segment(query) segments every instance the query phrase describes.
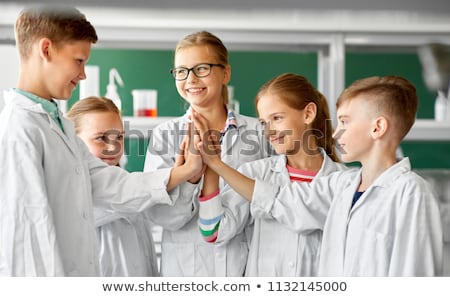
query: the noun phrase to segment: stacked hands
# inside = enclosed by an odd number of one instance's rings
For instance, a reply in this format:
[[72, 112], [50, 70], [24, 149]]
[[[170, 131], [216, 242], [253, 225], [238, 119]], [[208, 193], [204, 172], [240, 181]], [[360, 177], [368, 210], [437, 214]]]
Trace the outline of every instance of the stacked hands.
[[214, 165], [220, 162], [220, 158], [221, 148], [219, 138], [220, 140], [220, 132], [216, 130], [210, 130], [206, 118], [197, 112], [193, 111], [186, 124], [186, 135], [182, 142], [179, 152], [176, 158], [174, 167], [187, 166], [188, 170], [192, 175], [188, 180], [191, 183], [198, 183], [203, 175], [207, 167], [210, 167], [214, 171]]

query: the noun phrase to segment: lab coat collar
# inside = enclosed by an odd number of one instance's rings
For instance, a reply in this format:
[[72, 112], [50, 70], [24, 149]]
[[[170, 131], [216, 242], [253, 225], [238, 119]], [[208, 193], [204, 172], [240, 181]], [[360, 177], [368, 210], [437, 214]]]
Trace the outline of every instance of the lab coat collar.
[[[405, 157], [400, 160], [396, 163], [384, 171], [380, 176], [376, 178], [372, 185], [367, 188], [359, 199], [357, 203], [351, 208], [351, 203], [352, 199], [347, 199], [346, 201], [349, 205], [350, 214], [354, 212], [364, 201], [369, 194], [377, 187], [383, 187], [387, 188], [397, 181], [400, 176], [405, 173], [411, 171], [411, 166], [409, 158]], [[348, 189], [352, 191], [348, 193], [348, 197], [353, 197], [361, 181], [362, 167], [358, 173], [356, 177], [353, 181], [351, 186]], [[350, 219], [350, 216], [347, 218]]]
[[43, 113], [47, 114], [47, 112], [42, 106], [42, 105], [35, 102], [29, 99], [25, 96], [21, 94], [16, 92], [12, 89], [4, 90], [5, 105], [10, 105], [19, 107], [23, 109], [38, 113]]
[[63, 126], [67, 134], [65, 134], [42, 106], [42, 105], [35, 102], [29, 99], [25, 96], [10, 89], [5, 91], [4, 92], [5, 104], [10, 105], [14, 108], [18, 108], [23, 109], [28, 111], [45, 115], [48, 120], [49, 125], [52, 130], [62, 138], [64, 142], [71, 151], [76, 155], [76, 151], [74, 151], [73, 146], [77, 146], [76, 141], [73, 137], [76, 137], [74, 127], [72, 122], [68, 120], [64, 117], [59, 109], [58, 110], [59, 115]]
[[[335, 171], [333, 166], [331, 165], [334, 163], [326, 153], [324, 149], [323, 148], [319, 148], [320, 152], [323, 157], [324, 161], [323, 159], [322, 165], [316, 176], [316, 177], [324, 175], [327, 175], [333, 171]], [[272, 162], [271, 169], [274, 172], [281, 172], [287, 170], [286, 167], [287, 159], [286, 155], [279, 155], [278, 157], [274, 158], [272, 158]]]
[[[376, 187], [389, 187], [394, 183], [395, 183], [399, 176], [407, 172], [411, 171], [411, 166], [410, 161], [408, 157], [405, 157], [399, 160], [393, 165], [384, 171], [381, 175], [377, 177], [373, 183], [369, 188]], [[362, 168], [361, 168], [359, 172], [359, 176], [361, 176]]]

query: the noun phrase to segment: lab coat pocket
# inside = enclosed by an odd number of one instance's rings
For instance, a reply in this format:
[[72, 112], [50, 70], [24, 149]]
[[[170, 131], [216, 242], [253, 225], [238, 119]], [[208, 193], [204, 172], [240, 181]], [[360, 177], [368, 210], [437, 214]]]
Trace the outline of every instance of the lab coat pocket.
[[231, 275], [241, 276], [244, 276], [246, 266], [247, 262], [248, 254], [249, 251], [247, 242], [241, 242], [240, 245], [240, 265], [239, 270], [235, 272], [236, 273]]
[[353, 251], [357, 260], [360, 263], [354, 263], [353, 267], [357, 267], [358, 271], [357, 275], [364, 276], [364, 275], [371, 276], [383, 276], [388, 275], [389, 265], [392, 251], [393, 239], [388, 235], [372, 229], [365, 229], [362, 233], [362, 237], [360, 241], [358, 250]]
[[187, 276], [191, 277], [194, 276], [195, 262], [195, 247], [193, 243], [178, 243], [164, 242], [163, 240], [162, 246], [163, 256], [161, 260], [161, 276], [170, 276], [174, 277]]
[[[242, 241], [238, 242], [239, 241], [235, 241], [227, 246], [226, 253], [226, 271], [224, 276], [237, 277], [244, 276], [247, 262], [248, 254], [248, 246], [247, 242]], [[223, 276], [221, 275], [215, 275], [218, 276]]]

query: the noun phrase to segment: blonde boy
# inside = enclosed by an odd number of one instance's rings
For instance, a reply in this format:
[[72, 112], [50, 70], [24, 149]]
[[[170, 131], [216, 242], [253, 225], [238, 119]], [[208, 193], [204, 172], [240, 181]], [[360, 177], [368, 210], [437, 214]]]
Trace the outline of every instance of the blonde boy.
[[198, 173], [201, 166], [201, 160], [186, 155], [186, 162], [182, 166], [160, 170], [155, 173], [129, 173], [115, 166], [109, 166], [91, 154], [81, 139], [76, 136], [72, 123], [62, 117], [53, 98], [67, 100], [79, 81], [86, 78], [84, 68], [90, 54], [91, 44], [97, 41], [95, 29], [78, 10], [71, 8], [34, 7], [25, 9], [20, 13], [15, 26], [16, 40], [20, 58], [20, 71], [16, 89], [7, 90], [4, 95], [6, 104], [0, 116], [0, 187], [2, 191], [0, 199], [0, 276], [98, 276], [98, 254], [94, 232], [92, 203], [111, 210], [138, 211], [155, 204], [173, 204], [176, 191], [170, 197], [167, 191]]
[[[398, 161], [395, 156], [396, 149], [414, 123], [418, 102], [414, 86], [401, 77], [388, 76], [384, 77], [371, 77], [356, 81], [341, 94], [337, 103], [338, 126], [334, 134], [344, 162], [361, 162], [361, 168], [338, 172], [316, 179], [311, 183], [295, 183], [282, 187], [261, 181], [248, 179], [210, 160], [202, 153], [209, 166], [221, 174], [228, 183], [245, 198], [251, 201], [251, 211], [254, 216], [269, 215], [297, 232], [308, 232], [313, 227], [324, 224], [319, 273], [323, 276], [434, 276], [442, 274], [442, 258], [443, 236], [437, 200], [433, 195], [428, 183], [412, 171], [408, 157]], [[196, 122], [204, 131], [204, 126], [197, 117]]]

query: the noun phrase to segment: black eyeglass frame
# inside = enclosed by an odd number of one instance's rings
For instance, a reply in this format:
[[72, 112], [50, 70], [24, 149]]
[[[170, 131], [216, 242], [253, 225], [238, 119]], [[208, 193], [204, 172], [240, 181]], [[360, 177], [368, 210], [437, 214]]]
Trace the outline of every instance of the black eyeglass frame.
[[[180, 81], [186, 80], [189, 76], [190, 72], [192, 71], [197, 78], [201, 78], [209, 76], [211, 73], [211, 71], [214, 66], [218, 67], [225, 68], [225, 65], [216, 63], [200, 63], [190, 68], [182, 67], [178, 67], [170, 69], [170, 72], [175, 80]], [[202, 65], [208, 65], [210, 68], [210, 72], [209, 70], [208, 74], [199, 76], [194, 69]], [[187, 73], [185, 78], [181, 79], [177, 79], [176, 76], [175, 72], [176, 74], [177, 69], [180, 69], [187, 70]]]

